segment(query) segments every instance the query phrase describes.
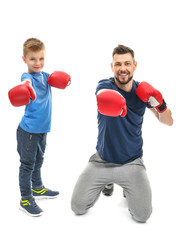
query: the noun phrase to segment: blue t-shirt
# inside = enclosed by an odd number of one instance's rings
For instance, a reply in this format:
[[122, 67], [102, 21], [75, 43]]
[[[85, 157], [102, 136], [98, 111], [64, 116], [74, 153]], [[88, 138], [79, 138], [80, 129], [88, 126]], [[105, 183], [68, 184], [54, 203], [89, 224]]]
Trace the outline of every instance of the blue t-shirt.
[[149, 107], [147, 103], [141, 101], [135, 93], [136, 90], [139, 83], [133, 80], [133, 86], [131, 92], [126, 92], [118, 88], [113, 78], [108, 79], [99, 81], [96, 91], [96, 93], [101, 89], [112, 89], [117, 91], [126, 99], [127, 111], [127, 115], [124, 117], [111, 117], [103, 115], [98, 112], [98, 136], [96, 149], [103, 160], [117, 164], [124, 164], [132, 161], [139, 157], [141, 157], [143, 153], [142, 146], [143, 146], [142, 131], [143, 116], [145, 112], [146, 107]]
[[51, 123], [52, 103], [52, 96], [51, 89], [50, 85], [47, 84], [47, 80], [49, 76], [49, 74], [44, 72], [39, 72], [35, 73], [23, 73], [21, 79], [22, 82], [26, 79], [30, 79], [32, 83], [32, 85], [36, 93], [36, 100], [34, 101], [30, 100], [30, 102], [25, 108], [25, 112], [23, 117], [20, 123], [20, 127], [24, 130], [31, 133], [46, 133], [50, 131], [51, 127]]

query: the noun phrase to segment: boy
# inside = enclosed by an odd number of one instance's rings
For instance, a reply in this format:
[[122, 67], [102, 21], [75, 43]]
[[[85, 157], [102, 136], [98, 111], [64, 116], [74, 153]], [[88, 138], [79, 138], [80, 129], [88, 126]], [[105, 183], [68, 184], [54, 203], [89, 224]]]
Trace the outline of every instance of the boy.
[[21, 195], [20, 208], [22, 210], [30, 216], [38, 216], [42, 215], [42, 209], [35, 203], [35, 198], [54, 198], [58, 196], [60, 192], [50, 190], [44, 187], [41, 177], [41, 169], [43, 162], [46, 145], [46, 141], [47, 133], [50, 132], [51, 126], [52, 100], [51, 86], [63, 89], [70, 84], [70, 76], [63, 72], [53, 72], [51, 75], [42, 71], [44, 66], [45, 54], [45, 47], [43, 42], [35, 38], [31, 38], [26, 40], [23, 46], [23, 60], [28, 68], [28, 72], [23, 74], [21, 78], [22, 83], [10, 90], [8, 94], [11, 104], [16, 107], [26, 105], [24, 115], [17, 129], [17, 148], [20, 158], [19, 182]]

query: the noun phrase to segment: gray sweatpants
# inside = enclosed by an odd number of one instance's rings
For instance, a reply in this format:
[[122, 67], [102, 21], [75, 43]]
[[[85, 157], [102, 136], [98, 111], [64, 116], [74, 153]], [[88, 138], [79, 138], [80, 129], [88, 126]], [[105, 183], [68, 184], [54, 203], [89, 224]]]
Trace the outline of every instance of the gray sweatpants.
[[89, 208], [91, 208], [99, 197], [105, 185], [113, 183], [118, 185], [122, 187], [124, 191], [128, 204], [128, 208], [133, 218], [137, 221], [142, 222], [146, 222], [150, 216], [152, 211], [152, 197], [151, 190], [145, 167], [141, 158], [136, 159], [132, 162], [122, 165], [115, 164], [107, 162], [101, 159], [98, 152], [91, 157], [87, 166], [78, 179], [73, 192], [71, 203], [71, 207], [74, 212], [78, 215], [85, 214]]

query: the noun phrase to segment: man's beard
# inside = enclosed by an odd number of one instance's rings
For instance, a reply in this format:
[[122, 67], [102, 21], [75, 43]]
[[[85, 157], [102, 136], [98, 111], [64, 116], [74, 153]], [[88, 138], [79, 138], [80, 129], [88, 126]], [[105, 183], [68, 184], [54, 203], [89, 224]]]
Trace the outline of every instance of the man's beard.
[[132, 80], [133, 76], [130, 76], [127, 81], [121, 82], [118, 77], [115, 76], [115, 78], [118, 82], [118, 83], [122, 85], [126, 85], [128, 83]]

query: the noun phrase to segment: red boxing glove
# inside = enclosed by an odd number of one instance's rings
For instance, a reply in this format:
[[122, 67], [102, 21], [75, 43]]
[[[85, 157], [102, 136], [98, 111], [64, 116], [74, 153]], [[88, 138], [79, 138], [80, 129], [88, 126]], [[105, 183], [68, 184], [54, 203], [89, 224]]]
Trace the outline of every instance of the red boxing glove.
[[154, 106], [159, 113], [164, 112], [167, 108], [166, 104], [163, 98], [161, 93], [148, 83], [146, 82], [141, 82], [138, 86], [137, 90], [136, 91], [137, 96], [144, 102], [149, 102], [149, 103], [153, 108]]
[[17, 107], [29, 104], [31, 98], [33, 102], [36, 98], [36, 94], [34, 90], [30, 81], [24, 81], [23, 83], [11, 89], [8, 93], [9, 98], [12, 105], [16, 107]]
[[102, 90], [97, 96], [97, 103], [98, 109], [101, 114], [113, 117], [115, 117], [119, 116], [124, 117], [127, 113], [126, 101], [122, 95], [118, 92], [114, 90]]
[[54, 72], [49, 76], [48, 80], [48, 84], [52, 86], [53, 87], [54, 87], [61, 89], [65, 89], [69, 84], [70, 86], [71, 79], [70, 75], [67, 74], [67, 73], [60, 71], [56, 71]]

